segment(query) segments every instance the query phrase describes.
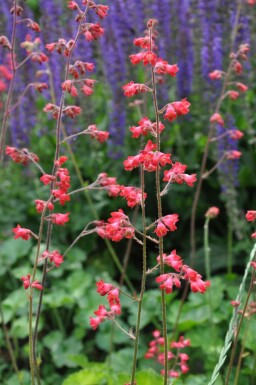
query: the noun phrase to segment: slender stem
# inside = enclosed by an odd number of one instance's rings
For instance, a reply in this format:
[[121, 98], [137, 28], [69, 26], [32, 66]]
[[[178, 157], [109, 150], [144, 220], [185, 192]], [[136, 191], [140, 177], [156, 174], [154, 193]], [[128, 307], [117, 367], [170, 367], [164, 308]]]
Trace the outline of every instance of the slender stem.
[[10, 54], [11, 58], [12, 73], [12, 77], [10, 81], [10, 84], [5, 105], [3, 116], [2, 129], [0, 137], [0, 163], [2, 163], [4, 154], [5, 136], [6, 138], [7, 125], [8, 113], [11, 103], [12, 100], [16, 74], [15, 61], [15, 46], [16, 34], [17, 18], [16, 9], [18, 4], [18, 0], [14, 0], [13, 6], [14, 10], [13, 15], [13, 24], [12, 28], [11, 45], [11, 50]]
[[33, 56], [34, 52], [33, 52], [29, 54], [23, 61], [18, 64], [15, 68], [16, 71], [20, 69], [28, 60], [29, 62], [29, 59]]
[[248, 305], [249, 299], [252, 291], [255, 284], [254, 282], [255, 280], [255, 269], [253, 269], [250, 285], [246, 299], [244, 307], [243, 312], [239, 321], [238, 326], [236, 331], [235, 336], [234, 342], [232, 348], [231, 355], [228, 368], [227, 375], [225, 381], [225, 385], [228, 385], [232, 367], [237, 346], [239, 334], [241, 329], [242, 323], [244, 319], [246, 310]]
[[[118, 323], [114, 317], [110, 317], [110, 318], [118, 327], [118, 328], [128, 336], [130, 337], [128, 338], [134, 339], [134, 336], [126, 331], [126, 330], [122, 328], [120, 324]], [[135, 384], [130, 384], [133, 385]]]
[[210, 219], [208, 216], [205, 221], [204, 228], [204, 245], [205, 263], [205, 267], [207, 280], [210, 280], [211, 278], [210, 258], [210, 254], [209, 239], [209, 223]]
[[28, 84], [20, 95], [18, 96], [17, 101], [14, 105], [12, 105], [8, 111], [8, 115], [10, 115], [10, 113], [14, 111], [14, 110], [20, 103], [22, 99], [25, 95], [29, 88], [33, 86], [33, 84], [31, 83], [29, 84]]
[[202, 175], [202, 179], [205, 179], [211, 175], [219, 166], [225, 158], [226, 156], [225, 152], [220, 159], [218, 161], [210, 170], [206, 172]]
[[250, 316], [247, 320], [247, 324], [245, 328], [245, 331], [243, 337], [241, 349], [238, 360], [236, 367], [235, 379], [234, 380], [234, 385], [238, 385], [238, 381], [241, 368], [242, 361], [245, 349], [245, 343], [249, 330], [249, 326], [251, 319], [251, 317]]
[[142, 216], [143, 238], [143, 263], [141, 283], [141, 287], [140, 296], [138, 302], [138, 311], [136, 329], [134, 348], [133, 361], [131, 380], [131, 385], [135, 385], [136, 384], [135, 380], [135, 376], [137, 363], [137, 359], [139, 339], [140, 324], [141, 318], [143, 298], [145, 290], [146, 279], [147, 261], [147, 247], [146, 226], [145, 203], [144, 196], [145, 188], [144, 169], [142, 165], [141, 170], [141, 182], [142, 202], [141, 206], [142, 210]]
[[22, 382], [20, 378], [19, 368], [18, 367], [14, 351], [10, 339], [8, 330], [5, 324], [4, 316], [1, 303], [0, 304], [0, 314], [2, 321], [2, 323], [3, 331], [6, 343], [6, 346], [11, 360], [13, 368], [17, 376], [18, 382], [21, 385], [22, 385]]
[[228, 257], [227, 270], [227, 274], [231, 274], [232, 272], [232, 262], [233, 244], [233, 228], [231, 220], [229, 218], [228, 225]]
[[[191, 257], [191, 266], [193, 267], [195, 256], [196, 258], [196, 246], [195, 229], [196, 213], [201, 192], [203, 181], [203, 176], [205, 172], [209, 151], [209, 146], [215, 130], [215, 125], [211, 124], [209, 131], [201, 165], [198, 183], [197, 182], [196, 190], [193, 201], [191, 214], [190, 233]], [[230, 52], [233, 51], [235, 39], [238, 31], [238, 26], [239, 18], [241, 13], [242, 5], [242, 0], [238, 0], [237, 5], [235, 20], [233, 28], [231, 37]], [[227, 86], [228, 85], [230, 76], [232, 71], [233, 61], [231, 61], [228, 68], [219, 98], [216, 105], [215, 112], [218, 113], [221, 105], [222, 97], [225, 94]]]
[[[32, 329], [32, 305], [30, 308], [30, 319], [31, 325], [29, 331], [31, 333], [30, 338], [32, 348], [31, 350], [32, 356], [31, 358], [32, 362], [36, 367], [36, 371], [38, 382], [40, 382], [39, 371], [37, 367], [36, 358], [36, 345], [38, 329], [40, 315], [41, 311], [43, 295], [43, 290], [42, 290], [39, 297], [39, 301], [36, 314], [35, 327], [34, 331], [33, 338], [32, 337], [33, 330]], [[55, 161], [58, 159], [60, 151], [60, 135], [62, 114], [64, 106], [65, 95], [66, 91], [62, 91], [59, 107], [59, 113], [57, 121], [56, 134], [56, 145], [53, 165], [52, 174], [53, 176], [56, 170]], [[70, 50], [69, 55], [67, 58], [65, 73], [65, 80], [69, 79], [68, 78], [70, 62], [73, 50], [76, 45], [80, 32], [82, 24], [86, 15], [88, 9], [88, 5], [87, 5], [83, 14], [82, 15], [78, 26], [76, 35], [74, 39], [74, 43]], [[52, 233], [52, 224], [53, 223], [49, 222], [47, 230], [46, 241], [46, 248], [49, 249]], [[42, 283], [45, 282], [47, 271], [47, 259], [45, 259], [44, 266], [42, 276]], [[33, 277], [35, 276], [36, 270], [36, 263], [34, 266]], [[50, 188], [53, 189], [54, 187], [54, 181]], [[40, 251], [40, 246], [38, 246], [38, 250]], [[38, 257], [37, 255], [36, 261], [38, 261]], [[43, 212], [42, 215], [43, 218]]]
[[[165, 292], [163, 289], [161, 292], [162, 318], [163, 326], [164, 350], [164, 385], [167, 385], [168, 379], [168, 347], [167, 328], [166, 309], [166, 305]], [[160, 125], [159, 112], [157, 98], [156, 82], [154, 69], [151, 64], [151, 75], [153, 92], [152, 93], [156, 120], [157, 134], [156, 140], [157, 144], [157, 151], [160, 151], [161, 138], [160, 137]], [[158, 163], [156, 171], [156, 188], [157, 202], [158, 218], [162, 218], [162, 203], [161, 199], [160, 178], [160, 167]], [[162, 274], [164, 273], [163, 250], [163, 237], [159, 237], [159, 244], [160, 268], [160, 273]], [[149, 28], [150, 44], [150, 49], [152, 52], [152, 28]]]

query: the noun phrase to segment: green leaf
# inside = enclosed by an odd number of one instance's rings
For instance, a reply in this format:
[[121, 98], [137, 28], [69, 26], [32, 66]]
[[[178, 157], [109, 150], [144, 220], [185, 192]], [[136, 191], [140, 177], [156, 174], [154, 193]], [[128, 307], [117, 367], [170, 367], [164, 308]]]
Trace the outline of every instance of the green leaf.
[[103, 364], [97, 364], [91, 363], [93, 364], [89, 364], [87, 368], [75, 373], [70, 375], [66, 378], [62, 384], [63, 385], [99, 385], [104, 384], [103, 380], [108, 376], [108, 369], [107, 365]]

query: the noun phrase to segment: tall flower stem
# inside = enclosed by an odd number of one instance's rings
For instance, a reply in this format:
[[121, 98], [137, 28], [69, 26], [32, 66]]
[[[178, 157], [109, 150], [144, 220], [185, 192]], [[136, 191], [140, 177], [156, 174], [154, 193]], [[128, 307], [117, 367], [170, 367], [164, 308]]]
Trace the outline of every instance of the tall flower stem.
[[[164, 385], [167, 385], [168, 379], [168, 345], [167, 328], [166, 305], [165, 292], [163, 289], [161, 292], [162, 320], [163, 324], [164, 352]], [[155, 115], [156, 119], [157, 135], [156, 139], [157, 145], [157, 151], [160, 151], [161, 140], [160, 137], [160, 125], [159, 112], [157, 98], [156, 80], [153, 66], [151, 64], [151, 77], [153, 93], [153, 99]], [[162, 218], [162, 202], [161, 197], [160, 174], [160, 168], [159, 163], [156, 169], [156, 190], [157, 202], [158, 218]], [[159, 237], [159, 245], [160, 267], [160, 274], [164, 274], [163, 249], [163, 237]], [[152, 27], [149, 27], [150, 45], [150, 49], [152, 52]]]
[[[31, 371], [31, 375], [34, 374], [34, 368], [36, 368], [36, 373], [38, 381], [40, 383], [39, 373], [36, 360], [36, 346], [38, 327], [41, 310], [43, 294], [43, 290], [41, 291], [36, 314], [35, 327], [33, 334], [32, 320], [33, 316], [32, 309], [32, 287], [31, 290], [31, 296], [29, 310], [29, 328], [30, 350], [30, 362], [32, 366]], [[61, 96], [59, 107], [59, 111], [56, 128], [56, 143], [54, 159], [52, 173], [54, 175], [56, 168], [55, 161], [58, 159], [60, 151], [60, 140], [62, 113], [63, 113], [66, 91], [63, 90]], [[65, 80], [67, 80], [69, 76], [69, 68], [72, 55], [74, 49], [78, 40], [81, 30], [81, 26], [86, 16], [88, 8], [88, 4], [81, 16], [77, 30], [72, 47], [70, 49], [69, 54], [67, 58], [65, 70]], [[47, 230], [46, 241], [46, 249], [49, 249], [52, 233], [52, 224], [53, 223], [49, 222]], [[42, 285], [45, 281], [45, 279], [47, 272], [47, 258], [44, 263], [42, 277]], [[33, 273], [33, 278], [35, 275], [37, 266], [38, 256], [37, 252], [36, 262], [34, 266]], [[42, 223], [44, 219], [44, 211], [42, 212], [41, 222], [40, 229], [43, 227]], [[38, 249], [40, 252], [40, 245], [38, 240]], [[51, 186], [52, 190], [54, 187], [54, 181]]]
[[[215, 124], [211, 124], [208, 134], [205, 148], [203, 156], [197, 185], [192, 206], [190, 228], [190, 234], [191, 256], [191, 264], [193, 268], [193, 266], [196, 255], [196, 242], [195, 231], [196, 213], [201, 192], [202, 188], [203, 180], [203, 176], [204, 176], [209, 153], [210, 145], [215, 129]], [[239, 18], [241, 13], [242, 5], [242, 0], [238, 0], [237, 5], [235, 20], [231, 36], [230, 52], [232, 52], [234, 48], [235, 39], [239, 28]], [[233, 60], [231, 60], [223, 83], [220, 95], [215, 108], [215, 113], [218, 113], [223, 99], [223, 96], [226, 92], [233, 65]]]
[[147, 243], [146, 232], [147, 234], [146, 226], [145, 203], [144, 195], [145, 187], [144, 170], [142, 165], [141, 170], [141, 189], [142, 201], [141, 205], [142, 213], [143, 240], [143, 263], [142, 272], [141, 285], [140, 296], [138, 300], [138, 309], [136, 329], [134, 347], [133, 359], [132, 370], [131, 381], [131, 385], [135, 385], [135, 377], [137, 362], [137, 357], [139, 340], [139, 336], [142, 308], [144, 292], [145, 292], [146, 277], [147, 263]]
[[16, 71], [15, 60], [15, 46], [16, 36], [17, 18], [17, 14], [16, 9], [17, 11], [18, 0], [14, 0], [13, 5], [14, 10], [13, 15], [13, 24], [12, 29], [11, 44], [10, 57], [11, 55], [12, 77], [10, 83], [6, 101], [3, 115], [3, 119], [1, 132], [0, 139], [0, 163], [2, 163], [4, 154], [4, 150], [6, 134], [7, 130], [7, 124], [9, 113], [9, 109], [11, 105], [13, 93], [15, 82]]
[[242, 323], [244, 319], [246, 310], [248, 305], [249, 299], [252, 292], [253, 288], [255, 284], [255, 269], [253, 269], [253, 273], [252, 273], [250, 285], [247, 295], [243, 311], [242, 315], [239, 321], [238, 326], [236, 330], [235, 338], [233, 344], [231, 352], [231, 356], [230, 359], [227, 373], [225, 381], [225, 385], [228, 385], [232, 367], [237, 346], [239, 335], [241, 329]]

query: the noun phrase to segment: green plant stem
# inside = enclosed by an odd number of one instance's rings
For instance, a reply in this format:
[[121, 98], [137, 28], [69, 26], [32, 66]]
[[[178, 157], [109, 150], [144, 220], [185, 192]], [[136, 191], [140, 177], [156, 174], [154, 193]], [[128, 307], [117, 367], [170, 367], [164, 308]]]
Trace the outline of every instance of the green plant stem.
[[250, 285], [246, 299], [246, 300], [241, 318], [240, 318], [236, 332], [234, 342], [232, 347], [230, 361], [229, 363], [227, 375], [225, 381], [225, 385], [228, 385], [231, 372], [234, 360], [236, 350], [238, 341], [239, 335], [241, 329], [242, 323], [244, 319], [246, 310], [248, 305], [249, 299], [255, 283], [254, 284], [255, 278], [255, 270], [253, 270]]
[[[216, 365], [211, 377], [210, 382], [209, 380], [208, 385], [213, 385], [215, 382], [226, 359], [227, 355], [227, 354], [232, 343], [232, 340], [234, 335], [237, 322], [237, 309], [233, 309], [233, 314], [230, 321], [228, 330], [226, 334], [224, 345], [221, 351], [218, 362]], [[256, 249], [256, 245], [255, 243], [251, 251], [249, 259], [247, 263], [242, 281], [239, 288], [238, 294], [235, 300], [241, 302], [243, 296], [245, 285], [249, 272], [251, 268], [251, 263], [255, 257]]]
[[22, 385], [22, 382], [20, 378], [19, 368], [18, 367], [14, 351], [10, 339], [8, 330], [5, 324], [4, 316], [2, 308], [2, 304], [0, 302], [0, 314], [2, 321], [2, 326], [7, 348], [11, 361], [13, 368], [17, 376], [17, 379], [20, 385]]
[[[32, 366], [36, 368], [36, 373], [38, 384], [40, 384], [39, 370], [37, 365], [36, 356], [36, 345], [38, 328], [41, 311], [43, 294], [43, 290], [42, 290], [39, 297], [39, 301], [36, 314], [35, 327], [33, 334], [32, 321], [32, 298], [29, 309], [29, 329], [30, 351], [30, 361]], [[55, 161], [58, 159], [60, 151], [60, 144], [61, 122], [65, 99], [66, 91], [63, 90], [61, 96], [59, 107], [59, 112], [57, 121], [56, 132], [56, 143], [52, 174], [54, 176], [56, 168]], [[69, 75], [69, 68], [72, 55], [74, 49], [76, 45], [78, 38], [80, 34], [81, 26], [86, 16], [88, 9], [88, 4], [81, 16], [74, 41], [69, 53], [66, 64], [65, 71], [65, 80], [67, 80]], [[52, 224], [53, 223], [49, 222], [47, 230], [46, 241], [46, 249], [49, 250], [52, 233]], [[41, 236], [39, 236], [36, 260], [33, 271], [33, 278], [35, 277], [38, 259], [40, 250]], [[45, 278], [47, 273], [47, 259], [44, 264], [43, 272], [42, 277], [42, 283], [45, 282]], [[43, 210], [41, 218], [40, 231], [43, 227], [44, 216], [45, 210]], [[54, 187], [54, 181], [51, 185], [51, 191]], [[32, 289], [30, 286], [30, 291], [31, 297], [32, 295]]]
[[[167, 328], [166, 305], [165, 292], [163, 289], [161, 292], [162, 320], [163, 324], [164, 352], [164, 385], [167, 385], [168, 379], [168, 345]], [[157, 134], [156, 140], [157, 144], [157, 151], [160, 151], [161, 144], [160, 131], [159, 127], [160, 125], [159, 112], [157, 98], [156, 80], [153, 66], [151, 64], [151, 74], [153, 93], [153, 100], [156, 120]], [[157, 202], [158, 218], [162, 218], [162, 204], [161, 197], [160, 174], [160, 167], [158, 163], [156, 171], [156, 188]], [[160, 273], [164, 274], [163, 249], [163, 237], [159, 237], [159, 245], [160, 267]], [[152, 28], [149, 28], [150, 44], [150, 50], [152, 50]]]
[[142, 165], [140, 174], [141, 178], [141, 189], [142, 201], [141, 205], [142, 213], [143, 238], [143, 261], [142, 272], [141, 285], [140, 296], [138, 302], [138, 307], [137, 320], [135, 337], [134, 348], [133, 359], [132, 370], [131, 381], [131, 385], [135, 385], [136, 384], [135, 380], [135, 376], [137, 363], [137, 359], [139, 339], [140, 325], [142, 309], [143, 299], [144, 294], [145, 290], [146, 279], [147, 261], [147, 250], [146, 223], [145, 206], [145, 202], [144, 197], [145, 187], [144, 170]]
[[227, 270], [227, 274], [232, 274], [233, 256], [233, 228], [231, 220], [229, 218], [228, 223], [228, 257]]
[[245, 347], [245, 342], [248, 334], [249, 328], [249, 324], [251, 320], [251, 317], [247, 319], [247, 325], [245, 329], [244, 335], [243, 337], [241, 350], [239, 356], [238, 362], [236, 366], [236, 370], [234, 382], [234, 385], [238, 385], [238, 381], [241, 368], [242, 361], [244, 353]]
[[204, 245], [205, 263], [205, 267], [207, 280], [211, 280], [211, 274], [210, 259], [210, 255], [209, 236], [209, 223], [210, 219], [208, 216], [205, 221], [204, 228]]
[[[194, 260], [196, 256], [196, 246], [195, 229], [196, 213], [198, 205], [202, 187], [203, 181], [203, 177], [205, 173], [207, 161], [209, 153], [210, 147], [210, 143], [214, 133], [215, 129], [215, 124], [211, 124], [208, 134], [205, 149], [202, 160], [201, 165], [198, 182], [197, 184], [193, 202], [192, 206], [190, 228], [190, 234], [191, 256], [191, 266], [193, 266]], [[226, 73], [225, 80], [224, 80], [219, 98], [217, 101], [215, 109], [215, 114], [219, 112], [221, 105], [223, 96], [226, 92], [233, 66], [233, 60], [231, 60], [228, 68]], [[235, 20], [231, 36], [230, 53], [233, 51], [235, 39], [238, 31], [239, 23], [239, 18], [241, 13], [242, 5], [242, 0], [238, 0], [237, 5]]]
[[16, 72], [17, 70], [15, 66], [15, 44], [16, 36], [17, 18], [16, 9], [18, 4], [18, 0], [14, 0], [13, 3], [13, 10], [14, 8], [13, 17], [12, 33], [10, 45], [11, 43], [11, 50], [10, 54], [11, 58], [12, 74], [12, 78], [10, 81], [10, 85], [8, 91], [5, 107], [3, 115], [3, 119], [0, 138], [0, 163], [3, 163], [4, 151], [5, 140], [7, 129], [7, 123], [9, 114], [9, 110], [11, 103], [12, 100], [14, 87], [16, 79]]

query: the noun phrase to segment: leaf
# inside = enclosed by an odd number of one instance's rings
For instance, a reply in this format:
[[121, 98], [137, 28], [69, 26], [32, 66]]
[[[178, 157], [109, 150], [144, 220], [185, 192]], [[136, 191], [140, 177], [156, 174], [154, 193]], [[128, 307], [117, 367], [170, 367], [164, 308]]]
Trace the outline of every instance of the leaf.
[[89, 364], [87, 368], [75, 373], [70, 375], [66, 378], [62, 384], [63, 385], [100, 385], [107, 376], [108, 374], [108, 370], [107, 365], [98, 363], [99, 364], [97, 364], [91, 363], [93, 364]]

